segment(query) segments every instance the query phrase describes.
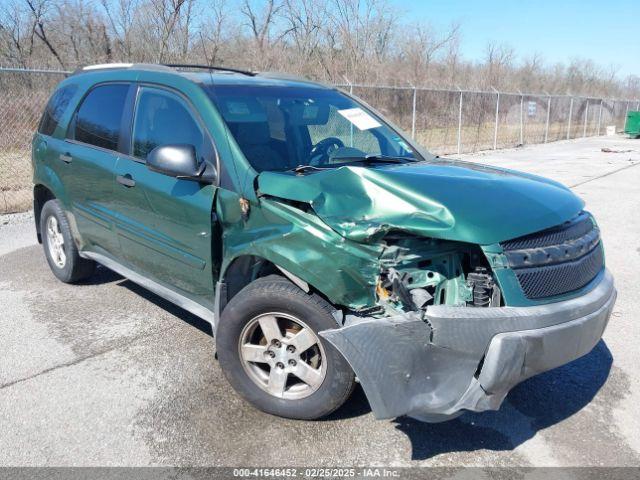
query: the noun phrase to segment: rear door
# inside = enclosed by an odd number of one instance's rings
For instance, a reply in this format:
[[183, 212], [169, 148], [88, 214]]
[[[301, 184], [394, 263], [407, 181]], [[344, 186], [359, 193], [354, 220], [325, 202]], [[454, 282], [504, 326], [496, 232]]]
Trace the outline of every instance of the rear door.
[[111, 256], [118, 256], [118, 243], [112, 227], [114, 220], [114, 212], [111, 203], [115, 180], [115, 168], [118, 156], [120, 136], [127, 96], [133, 84], [127, 83], [109, 83], [95, 86], [83, 98], [72, 118], [67, 131], [67, 137], [60, 149], [58, 160], [61, 166], [62, 178], [70, 200], [70, 205], [82, 242], [82, 248], [95, 251], [106, 250]]
[[[71, 101], [76, 94], [78, 89], [77, 85], [71, 84], [59, 88], [53, 93], [46, 106], [39, 124], [37, 133], [33, 140], [33, 153], [34, 167], [37, 168], [43, 167], [51, 170], [58, 178], [65, 173], [65, 169], [66, 163], [61, 160], [60, 156], [65, 149], [64, 131], [62, 131], [64, 127], [60, 123], [65, 112], [69, 107]], [[69, 208], [64, 192], [57, 192], [65, 207]]]
[[214, 161], [213, 145], [195, 110], [183, 96], [172, 90], [154, 86], [139, 86], [131, 124], [130, 155], [119, 158], [116, 167], [116, 186], [114, 192], [114, 207], [117, 211], [116, 228], [121, 250], [128, 264], [137, 271], [177, 290], [182, 294], [202, 304], [213, 300], [212, 231], [212, 206], [215, 190], [214, 186], [168, 176], [149, 170], [145, 163], [147, 155], [157, 146], [173, 144], [193, 144], [201, 161]]

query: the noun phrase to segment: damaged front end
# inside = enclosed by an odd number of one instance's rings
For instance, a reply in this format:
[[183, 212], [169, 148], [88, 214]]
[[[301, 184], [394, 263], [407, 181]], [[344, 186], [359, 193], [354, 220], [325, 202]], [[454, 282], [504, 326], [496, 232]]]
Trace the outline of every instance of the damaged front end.
[[386, 236], [377, 288], [378, 310], [370, 310], [365, 317], [359, 311], [345, 316], [343, 327], [319, 333], [338, 349], [351, 365], [368, 397], [374, 415], [379, 419], [408, 415], [423, 421], [436, 422], [453, 418], [465, 410], [478, 411], [498, 409], [509, 390], [528, 377], [567, 363], [589, 352], [601, 338], [615, 301], [616, 293], [610, 273], [604, 269], [592, 281], [584, 295], [553, 303], [522, 307], [504, 306], [504, 300], [486, 256], [480, 247], [463, 243], [399, 235]]
[[376, 418], [381, 419], [407, 415], [425, 421], [444, 421], [465, 411], [497, 410], [510, 389], [527, 378], [569, 362], [589, 352], [600, 339], [608, 321], [616, 296], [611, 275], [605, 270], [598, 280], [597, 286], [586, 295], [554, 304], [526, 307], [475, 308], [443, 306], [429, 306], [424, 314], [413, 312], [382, 318], [348, 316], [342, 328], [321, 332], [322, 336], [335, 346], [350, 363], [361, 383]]
[[434, 329], [427, 316], [436, 306], [479, 307], [500, 307], [501, 293], [490, 272], [490, 267], [480, 247], [466, 243], [419, 237], [401, 232], [390, 232], [378, 242], [384, 246], [379, 260], [380, 270], [376, 285], [376, 307], [361, 311], [353, 311], [345, 317], [344, 327], [320, 333], [337, 348], [349, 362], [359, 378], [377, 418], [388, 418], [408, 414], [425, 421], [439, 421], [451, 417], [450, 404], [453, 397], [460, 396], [468, 386], [478, 366], [479, 359], [465, 351], [455, 350], [433, 343]]
[[314, 223], [315, 227], [287, 228], [286, 236], [272, 236], [275, 243], [286, 237], [308, 247], [300, 251], [324, 252], [322, 258], [296, 257], [298, 250], [290, 249], [281, 258], [283, 266], [310, 283], [336, 306], [339, 327], [319, 334], [339, 350], [352, 367], [364, 389], [376, 419], [407, 415], [426, 421], [443, 421], [465, 410], [479, 411], [498, 408], [511, 388], [528, 377], [566, 363], [588, 353], [601, 338], [616, 298], [612, 275], [604, 268], [597, 228], [589, 215], [582, 212], [583, 203], [564, 186], [537, 177], [456, 162], [435, 161], [374, 169], [344, 167], [300, 175], [265, 172], [258, 178], [259, 192], [265, 206], [282, 215]]
[[424, 238], [398, 233], [386, 235], [383, 240], [384, 248], [380, 260], [380, 274], [376, 288], [378, 304], [384, 307], [386, 312], [392, 316], [399, 312], [424, 311], [428, 305], [450, 305], [488, 307], [500, 305], [501, 296], [499, 288], [493, 279], [488, 262], [478, 246], [457, 242]]

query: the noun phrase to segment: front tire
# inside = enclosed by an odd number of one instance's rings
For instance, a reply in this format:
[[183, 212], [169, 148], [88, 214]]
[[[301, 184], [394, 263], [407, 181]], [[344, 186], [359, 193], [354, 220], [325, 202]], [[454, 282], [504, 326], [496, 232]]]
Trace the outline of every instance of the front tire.
[[282, 417], [308, 420], [320, 418], [329, 414], [338, 408], [348, 399], [355, 385], [354, 373], [344, 358], [333, 346], [318, 335], [319, 331], [338, 327], [332, 313], [334, 308], [317, 294], [307, 294], [283, 277], [272, 275], [257, 280], [248, 285], [231, 300], [222, 313], [216, 334], [217, 353], [222, 370], [230, 384], [243, 398], [262, 411]]
[[80, 257], [71, 233], [67, 217], [62, 208], [59, 201], [54, 199], [46, 202], [42, 209], [40, 217], [40, 229], [44, 251], [48, 263], [54, 275], [64, 283], [73, 283], [86, 279], [93, 274], [95, 267], [95, 262]]

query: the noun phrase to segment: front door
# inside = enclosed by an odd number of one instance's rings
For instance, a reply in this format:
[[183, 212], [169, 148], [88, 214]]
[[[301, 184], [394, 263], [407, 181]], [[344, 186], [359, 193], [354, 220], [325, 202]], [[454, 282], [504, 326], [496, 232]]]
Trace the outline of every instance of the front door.
[[188, 144], [194, 146], [201, 161], [213, 159], [212, 143], [189, 103], [176, 92], [157, 87], [140, 86], [138, 90], [131, 127], [130, 155], [119, 157], [115, 170], [114, 207], [117, 211], [116, 232], [124, 260], [139, 273], [168, 286], [198, 303], [211, 307], [213, 302], [214, 275], [212, 261], [212, 209], [215, 187], [190, 180], [174, 178], [149, 170], [145, 163], [147, 155], [157, 146], [172, 144]]

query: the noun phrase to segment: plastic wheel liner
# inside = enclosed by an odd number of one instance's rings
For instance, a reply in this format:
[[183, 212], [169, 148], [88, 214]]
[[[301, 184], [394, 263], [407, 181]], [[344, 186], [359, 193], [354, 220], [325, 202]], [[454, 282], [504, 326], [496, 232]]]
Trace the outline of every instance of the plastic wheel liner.
[[608, 321], [616, 296], [612, 275], [604, 269], [593, 282], [594, 287], [583, 296], [560, 302], [530, 307], [497, 307], [483, 308], [440, 306], [427, 307], [426, 314], [410, 313], [384, 318], [347, 316], [343, 327], [319, 333], [338, 349], [351, 365], [364, 389], [376, 418], [380, 419], [408, 415], [424, 421], [442, 421], [453, 417], [465, 410], [480, 411], [498, 409], [509, 390], [524, 379], [572, 361], [589, 352], [599, 341]]

